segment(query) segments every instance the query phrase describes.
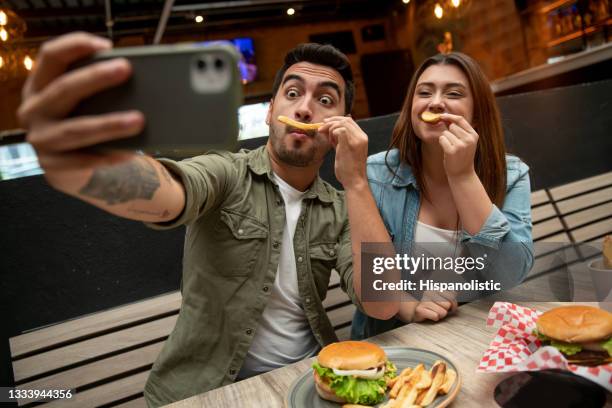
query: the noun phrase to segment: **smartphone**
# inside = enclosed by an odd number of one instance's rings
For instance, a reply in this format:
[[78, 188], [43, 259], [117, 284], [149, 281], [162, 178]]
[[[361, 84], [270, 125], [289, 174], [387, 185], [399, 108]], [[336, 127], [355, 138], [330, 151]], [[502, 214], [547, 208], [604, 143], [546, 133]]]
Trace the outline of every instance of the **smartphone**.
[[100, 61], [121, 57], [128, 59], [132, 66], [132, 75], [127, 82], [96, 94], [80, 103], [70, 116], [93, 115], [126, 110], [139, 110], [144, 114], [146, 123], [142, 132], [137, 136], [98, 145], [94, 149], [137, 149], [156, 156], [187, 157], [197, 155], [213, 149], [232, 150], [236, 148], [239, 131], [238, 110], [242, 103], [242, 85], [238, 68], [239, 55], [233, 46], [222, 44], [203, 45], [180, 44], [121, 48], [100, 52], [88, 61], [79, 63], [77, 67]]

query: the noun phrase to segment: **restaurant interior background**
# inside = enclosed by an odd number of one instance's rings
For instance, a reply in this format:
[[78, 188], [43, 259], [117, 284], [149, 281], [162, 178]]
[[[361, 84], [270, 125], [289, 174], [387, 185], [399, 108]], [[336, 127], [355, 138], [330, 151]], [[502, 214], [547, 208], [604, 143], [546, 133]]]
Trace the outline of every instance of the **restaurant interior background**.
[[[464, 52], [477, 59], [488, 76], [505, 115], [503, 120], [515, 123], [513, 133], [517, 148], [530, 143], [527, 156], [537, 188], [543, 188], [610, 171], [609, 151], [610, 105], [612, 62], [612, 0], [308, 0], [178, 1], [144, 0], [0, 0], [0, 54], [0, 180], [0, 198], [3, 206], [0, 215], [4, 233], [0, 234], [1, 271], [0, 308], [6, 315], [0, 346], [0, 385], [11, 384], [12, 376], [8, 338], [34, 328], [178, 289], [183, 231], [153, 232], [124, 220], [118, 220], [47, 188], [41, 176], [20, 178], [39, 173], [35, 157], [27, 144], [7, 144], [21, 134], [15, 115], [26, 74], [36, 62], [36, 51], [43, 41], [77, 29], [112, 38], [116, 47], [153, 44], [158, 37], [161, 43], [192, 41], [234, 40], [243, 50], [245, 107], [241, 119], [242, 139], [261, 135], [261, 113], [270, 97], [272, 81], [286, 51], [303, 41], [331, 42], [348, 55], [354, 70], [357, 90], [353, 115], [372, 131], [371, 140], [376, 152], [386, 147], [392, 119], [375, 119], [398, 112], [413, 71], [426, 57], [450, 49]], [[542, 140], [527, 135], [539, 132], [532, 126], [541, 126]], [[562, 128], [558, 135], [547, 131], [557, 124]], [[556, 155], [575, 155], [567, 162]], [[560, 160], [563, 166], [546, 165]], [[539, 125], [537, 116], [540, 109], [543, 113]], [[593, 86], [568, 87], [586, 83]], [[334, 174], [327, 166], [326, 174]]]
[[[316, 41], [329, 42], [337, 46], [349, 56], [355, 71], [357, 93], [353, 114], [357, 119], [398, 111], [413, 69], [425, 58], [448, 46], [466, 53], [478, 60], [490, 80], [498, 82], [511, 75], [552, 62], [564, 56], [601, 46], [612, 38], [612, 3], [608, 0], [384, 0], [230, 1], [226, 2], [178, 0], [174, 2], [160, 43], [173, 43], [187, 41], [229, 40], [240, 38], [252, 41], [251, 60], [257, 71], [254, 79], [245, 85], [246, 104], [269, 100], [273, 78], [285, 52], [299, 42]], [[1, 86], [0, 130], [18, 128], [15, 112], [20, 100], [20, 89], [37, 49], [43, 41], [70, 31], [83, 30], [112, 38], [116, 47], [152, 44], [159, 27], [164, 2], [160, 0], [3, 0], [0, 4], [9, 13], [6, 26], [7, 38], [0, 43], [0, 72]]]

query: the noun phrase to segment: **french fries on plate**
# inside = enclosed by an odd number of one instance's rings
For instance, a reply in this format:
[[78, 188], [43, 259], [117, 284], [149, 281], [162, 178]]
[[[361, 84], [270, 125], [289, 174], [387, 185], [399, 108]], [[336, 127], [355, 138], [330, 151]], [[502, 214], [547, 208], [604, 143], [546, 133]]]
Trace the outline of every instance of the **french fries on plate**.
[[439, 395], [445, 395], [449, 393], [457, 378], [457, 373], [453, 370], [448, 368], [446, 364], [442, 361], [436, 361], [428, 372], [422, 363], [413, 368], [406, 368], [388, 385], [392, 388], [389, 394], [389, 400], [380, 408], [417, 408], [426, 407], [434, 402], [435, 398]]

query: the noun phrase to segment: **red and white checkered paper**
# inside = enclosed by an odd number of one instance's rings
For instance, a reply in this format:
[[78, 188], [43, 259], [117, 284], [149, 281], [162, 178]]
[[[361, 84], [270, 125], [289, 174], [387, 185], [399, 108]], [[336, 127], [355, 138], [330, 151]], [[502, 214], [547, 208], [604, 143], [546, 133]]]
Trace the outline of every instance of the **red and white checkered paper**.
[[594, 367], [589, 367], [570, 364], [556, 348], [549, 346], [541, 347], [541, 342], [532, 334], [536, 327], [536, 321], [541, 313], [533, 309], [506, 302], [496, 302], [490, 310], [487, 321], [487, 326], [499, 327], [496, 336], [490, 344], [479, 364], [477, 371], [486, 372], [538, 371], [548, 369], [555, 369], [566, 370], [595, 382], [612, 393], [612, 364], [607, 364]]

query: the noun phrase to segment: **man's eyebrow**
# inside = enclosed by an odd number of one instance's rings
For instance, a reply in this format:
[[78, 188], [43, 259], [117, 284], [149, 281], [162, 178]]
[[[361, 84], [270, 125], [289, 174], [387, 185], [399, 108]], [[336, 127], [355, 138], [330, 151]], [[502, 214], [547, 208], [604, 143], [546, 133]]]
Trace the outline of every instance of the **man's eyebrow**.
[[[319, 83], [318, 82], [318, 87], [329, 87], [333, 89], [337, 92], [339, 99], [341, 95], [341, 91], [339, 86], [336, 82], [332, 81], [324, 81]], [[296, 74], [288, 74], [284, 79], [282, 83], [283, 86], [286, 83], [291, 80], [296, 80], [303, 83], [305, 82], [304, 78]]]
[[282, 84], [283, 85], [287, 82], [291, 80], [296, 80], [300, 82], [304, 82], [304, 79], [300, 76], [296, 74], [289, 74], [283, 79]]
[[[451, 83], [446, 83], [445, 82], [444, 87], [448, 88], [453, 87], [457, 87], [466, 88], [466, 87], [463, 83], [455, 82], [449, 82]], [[435, 87], [435, 84], [432, 82], [423, 82], [421, 83], [420, 83], [416, 86], [426, 86]]]
[[332, 81], [325, 81], [318, 84], [319, 87], [329, 87], [333, 89], [337, 92], [337, 96], [340, 98], [341, 97], [341, 93], [339, 85], [336, 82]]

